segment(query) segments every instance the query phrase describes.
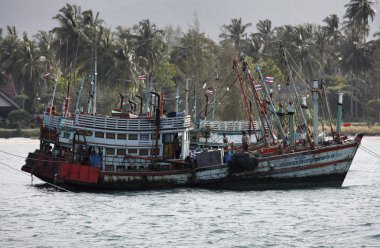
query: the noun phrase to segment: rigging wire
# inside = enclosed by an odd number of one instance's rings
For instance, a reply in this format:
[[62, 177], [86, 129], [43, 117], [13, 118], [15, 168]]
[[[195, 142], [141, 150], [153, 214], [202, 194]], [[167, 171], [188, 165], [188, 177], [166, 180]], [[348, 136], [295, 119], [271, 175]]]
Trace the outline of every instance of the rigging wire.
[[[84, 195], [79, 195], [79, 197], [89, 200], [96, 203], [100, 204], [116, 209], [116, 207], [100, 201], [98, 201], [90, 197], [82, 196]], [[43, 182], [55, 188], [66, 192], [71, 193], [75, 195], [75, 192], [71, 191], [67, 189], [56, 185], [51, 183], [40, 180]], [[2, 162], [0, 162], [0, 164], [1, 164], [6, 167], [17, 172], [29, 177], [29, 174], [26, 173], [17, 169], [13, 168], [13, 167]]]

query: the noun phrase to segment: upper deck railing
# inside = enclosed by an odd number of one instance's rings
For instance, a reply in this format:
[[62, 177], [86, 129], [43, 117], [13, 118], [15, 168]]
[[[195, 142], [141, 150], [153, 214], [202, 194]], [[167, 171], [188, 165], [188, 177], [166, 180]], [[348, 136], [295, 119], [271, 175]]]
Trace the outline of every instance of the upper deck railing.
[[[76, 115], [75, 118], [65, 118], [61, 116], [49, 115], [45, 115], [43, 120], [44, 125], [52, 129], [54, 128], [61, 129], [65, 127], [78, 128], [105, 129], [110, 130], [134, 130], [138, 131], [147, 130], [151, 130], [156, 127], [156, 123], [155, 117], [131, 118], [124, 118], [104, 116], [90, 115]], [[160, 129], [182, 129], [191, 127], [191, 122], [190, 117], [188, 114], [187, 116], [164, 118], [160, 118]]]
[[[214, 131], [234, 131], [253, 130], [252, 125], [249, 121], [201, 121], [200, 123], [200, 127], [208, 127], [212, 129]], [[261, 130], [261, 126], [259, 122], [257, 121], [253, 121], [254, 126], [254, 130]], [[266, 128], [267, 130], [267, 125]]]

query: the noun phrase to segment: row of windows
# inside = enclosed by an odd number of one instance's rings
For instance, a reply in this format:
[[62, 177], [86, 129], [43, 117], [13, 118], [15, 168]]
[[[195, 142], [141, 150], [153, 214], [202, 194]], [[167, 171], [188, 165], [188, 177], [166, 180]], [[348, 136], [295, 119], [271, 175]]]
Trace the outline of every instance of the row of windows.
[[[95, 137], [98, 138], [114, 139], [125, 140], [127, 139], [127, 134], [119, 134], [111, 133], [95, 132]], [[139, 140], [142, 140], [149, 141], [151, 137], [152, 140], [156, 139], [156, 134], [151, 134], [153, 135], [147, 134], [140, 134], [140, 138]], [[128, 134], [128, 140], [138, 140], [138, 135], [139, 134]], [[160, 134], [158, 134], [158, 139], [160, 139]]]
[[127, 153], [133, 155], [140, 155], [144, 156], [149, 155], [149, 151], [150, 151], [150, 155], [156, 155], [158, 154], [158, 150], [156, 149], [120, 149], [106, 148], [106, 152], [105, 150], [106, 155], [115, 155], [115, 149], [116, 151], [116, 155], [123, 156], [127, 154]]

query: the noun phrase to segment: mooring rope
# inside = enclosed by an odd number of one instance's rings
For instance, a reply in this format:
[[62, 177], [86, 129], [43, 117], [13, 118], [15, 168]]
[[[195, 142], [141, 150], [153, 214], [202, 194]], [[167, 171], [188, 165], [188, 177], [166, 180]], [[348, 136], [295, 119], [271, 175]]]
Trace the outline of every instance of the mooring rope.
[[59, 163], [62, 162], [67, 162], [63, 160], [54, 160], [56, 161], [51, 160], [47, 160], [32, 158], [26, 158], [23, 156], [22, 156], [15, 154], [10, 153], [0, 149], [1, 154], [2, 153], [16, 157], [25, 159], [30, 160], [36, 161], [49, 162]]
[[362, 145], [359, 147], [364, 151], [378, 159], [380, 159], [380, 155], [367, 148]]
[[[91, 201], [96, 203], [104, 205], [109, 207], [114, 208], [116, 209], [117, 208], [113, 206], [105, 203], [103, 202], [98, 201], [90, 197], [82, 196], [78, 196], [80, 197]], [[43, 182], [53, 187], [66, 192], [73, 194], [75, 194], [75, 192], [69, 190], [51, 183], [40, 180]], [[22, 174], [29, 177], [29, 174], [14, 168], [13, 167], [2, 162], [0, 162], [0, 164], [1, 164], [6, 167]]]

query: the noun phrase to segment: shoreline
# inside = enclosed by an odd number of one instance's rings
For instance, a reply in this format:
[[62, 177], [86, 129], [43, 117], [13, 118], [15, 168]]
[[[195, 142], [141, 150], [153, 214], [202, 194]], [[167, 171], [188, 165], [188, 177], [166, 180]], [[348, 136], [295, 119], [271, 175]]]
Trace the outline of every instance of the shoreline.
[[33, 138], [37, 139], [39, 136], [40, 128], [36, 128], [20, 129], [8, 129], [0, 128], [0, 138], [6, 138], [4, 139], [15, 138]]

